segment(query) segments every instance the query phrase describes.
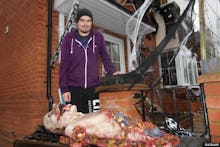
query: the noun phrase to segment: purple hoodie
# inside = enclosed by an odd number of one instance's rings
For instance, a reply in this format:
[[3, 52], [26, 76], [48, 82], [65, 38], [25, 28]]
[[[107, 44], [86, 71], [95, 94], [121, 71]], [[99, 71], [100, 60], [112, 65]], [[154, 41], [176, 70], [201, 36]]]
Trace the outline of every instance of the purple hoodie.
[[105, 70], [110, 74], [112, 75], [115, 71], [115, 69], [109, 56], [106, 50], [106, 47], [104, 38], [102, 34], [98, 32], [91, 31], [88, 43], [86, 48], [85, 49], [79, 40], [77, 40], [78, 31], [77, 33], [77, 30], [69, 33], [63, 38], [61, 52], [61, 59], [59, 75], [60, 77], [60, 85], [61, 91], [62, 93], [70, 91], [69, 90], [68, 86], [72, 86], [84, 88], [93, 88], [98, 86], [99, 84], [99, 56], [101, 57], [104, 65]]

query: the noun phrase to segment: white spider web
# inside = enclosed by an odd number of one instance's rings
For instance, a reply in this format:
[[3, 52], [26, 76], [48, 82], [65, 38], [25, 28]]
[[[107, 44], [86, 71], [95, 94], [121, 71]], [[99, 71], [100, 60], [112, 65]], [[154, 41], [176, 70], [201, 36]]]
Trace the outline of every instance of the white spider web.
[[142, 22], [142, 19], [146, 11], [149, 7], [153, 0], [145, 0], [144, 2], [136, 11], [131, 17], [128, 21], [126, 25], [126, 32], [128, 36], [131, 40], [133, 44], [133, 46], [131, 54], [129, 58], [129, 69], [134, 70], [138, 67], [137, 55], [138, 49], [141, 43], [143, 36], [144, 35], [148, 34], [156, 30], [151, 26], [147, 24]]

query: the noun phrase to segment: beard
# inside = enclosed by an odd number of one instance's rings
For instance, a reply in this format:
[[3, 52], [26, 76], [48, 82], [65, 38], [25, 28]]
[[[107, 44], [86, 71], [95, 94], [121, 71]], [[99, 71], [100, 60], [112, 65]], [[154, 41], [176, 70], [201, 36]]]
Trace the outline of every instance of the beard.
[[89, 34], [92, 28], [91, 26], [83, 25], [85, 26], [79, 26], [81, 27], [78, 26], [79, 33], [80, 32], [83, 34]]
[[86, 34], [90, 32], [90, 30], [80, 30], [81, 33]]

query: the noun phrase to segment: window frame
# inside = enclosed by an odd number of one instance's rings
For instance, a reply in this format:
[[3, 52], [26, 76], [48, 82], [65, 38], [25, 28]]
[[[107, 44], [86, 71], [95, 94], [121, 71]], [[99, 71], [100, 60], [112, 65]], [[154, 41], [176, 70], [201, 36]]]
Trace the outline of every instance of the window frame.
[[[120, 57], [119, 55], [120, 59], [120, 71], [124, 73], [125, 73], [125, 60], [124, 45], [124, 41], [121, 39], [114, 36], [108, 35], [110, 34], [103, 33], [103, 34], [105, 41], [111, 42], [112, 43], [117, 44], [119, 45]], [[102, 77], [104, 74], [104, 67], [102, 63]]]
[[[177, 82], [176, 85], [164, 85], [163, 80], [164, 80], [162, 74], [162, 69], [163, 71], [161, 60], [161, 54], [158, 58], [158, 66], [160, 67], [159, 70], [160, 76], [162, 76], [160, 83], [162, 84], [160, 84], [162, 88], [163, 86], [164, 88], [172, 86], [177, 86], [178, 84]], [[177, 51], [177, 48], [173, 48], [171, 49], [167, 49], [161, 53], [164, 54], [164, 53], [169, 54], [167, 53], [172, 51], [174, 56], [176, 49]], [[175, 65], [175, 71], [176, 71], [176, 67], [175, 60], [173, 61]], [[176, 76], [176, 82], [177, 80], [177, 74]], [[170, 68], [173, 69], [174, 67]], [[170, 82], [170, 79], [169, 80]]]
[[[163, 78], [163, 76], [161, 79], [161, 87], [165, 87], [164, 88], [172, 86], [191, 86], [198, 85], [198, 83], [196, 83], [196, 79], [198, 76], [198, 68], [196, 64], [190, 64], [190, 66], [187, 66], [187, 72], [189, 71], [193, 71], [193, 74], [191, 74], [187, 73], [187, 77], [183, 77], [183, 73], [185, 72], [184, 68], [183, 64], [184, 66], [183, 59], [182, 61], [183, 56], [179, 55], [179, 52], [178, 52], [173, 62], [174, 62], [175, 65], [176, 83], [177, 81], [176, 85], [164, 85]], [[176, 53], [175, 52], [179, 49], [175, 48], [171, 48], [173, 49], [166, 49], [166, 50], [162, 52], [162, 54], [164, 53], [168, 54], [167, 53], [172, 51], [173, 52], [173, 56], [175, 56]], [[163, 70], [161, 60], [161, 54], [158, 58], [160, 76], [162, 76], [162, 71]], [[191, 62], [195, 62], [197, 60], [192, 55]], [[193, 81], [190, 81], [186, 82], [188, 78], [189, 79], [190, 79], [193, 78]], [[193, 69], [191, 68], [194, 67]], [[192, 65], [194, 66], [191, 66]], [[192, 77], [193, 76], [195, 77]]]

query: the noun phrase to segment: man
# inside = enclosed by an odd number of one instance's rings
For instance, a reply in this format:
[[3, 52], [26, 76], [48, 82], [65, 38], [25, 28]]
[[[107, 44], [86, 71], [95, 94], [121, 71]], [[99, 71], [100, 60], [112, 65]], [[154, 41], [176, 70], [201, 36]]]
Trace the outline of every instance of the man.
[[98, 97], [95, 92], [95, 88], [99, 85], [99, 57], [101, 57], [104, 65], [104, 67], [108, 74], [112, 75], [116, 75], [120, 73], [116, 71], [108, 54], [106, 50], [104, 37], [100, 32], [96, 32], [92, 29], [93, 21], [93, 16], [90, 10], [83, 8], [78, 11], [77, 16], [75, 20], [77, 25], [77, 30], [71, 32], [66, 35], [63, 40], [62, 45], [61, 52], [61, 56], [60, 73], [59, 71], [60, 79], [60, 85], [62, 96], [65, 102], [71, 102], [71, 104], [76, 105], [79, 112], [86, 113], [93, 112], [94, 106], [96, 103], [100, 103], [97, 100]]

